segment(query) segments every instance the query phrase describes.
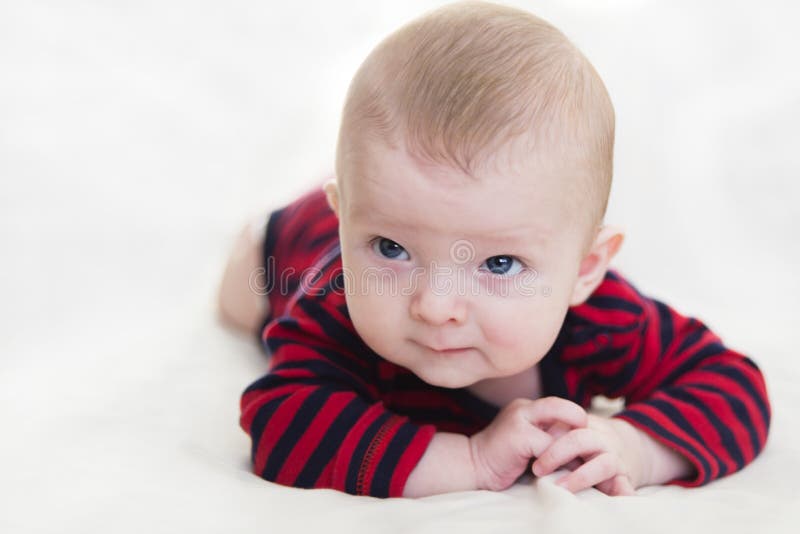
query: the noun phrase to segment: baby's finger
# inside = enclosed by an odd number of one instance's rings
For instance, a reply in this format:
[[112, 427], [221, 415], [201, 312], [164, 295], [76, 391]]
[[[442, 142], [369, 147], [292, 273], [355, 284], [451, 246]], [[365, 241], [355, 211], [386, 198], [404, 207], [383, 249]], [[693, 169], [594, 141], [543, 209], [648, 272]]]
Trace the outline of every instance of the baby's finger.
[[553, 396], [538, 399], [526, 406], [525, 411], [526, 416], [532, 424], [542, 427], [549, 423], [554, 423], [559, 421], [573, 427], [586, 427], [588, 424], [588, 414], [581, 406], [569, 400]]
[[614, 486], [615, 482], [614, 481], [616, 477], [611, 479], [606, 480], [594, 486], [598, 489], [598, 490], [605, 494], [610, 496], [614, 495]]
[[606, 451], [606, 447], [597, 432], [587, 428], [580, 428], [571, 431], [554, 441], [538, 458], [533, 465], [533, 472], [539, 477], [550, 473], [570, 461], [580, 456], [587, 458]]
[[[547, 433], [551, 435], [556, 440], [575, 428], [560, 421], [556, 421], [553, 425], [546, 429]], [[566, 469], [572, 471], [579, 467], [584, 463], [581, 458], [577, 458], [562, 466]]]
[[[570, 471], [574, 471], [575, 470], [582, 465], [583, 465], [584, 461], [580, 458], [576, 458], [563, 466], [563, 469]], [[535, 476], [537, 476], [533, 469], [533, 465], [536, 459], [534, 457], [530, 462], [529, 466], [531, 473]]]
[[613, 486], [611, 495], [620, 496], [635, 496], [635, 489], [632, 484], [629, 477], [621, 474], [614, 477], [613, 482]]
[[552, 425], [545, 429], [555, 440], [559, 438], [573, 429], [573, 427], [561, 421], [555, 421]]
[[619, 495], [634, 495], [633, 488], [628, 477], [622, 474], [619, 474], [615, 476], [603, 481], [599, 484], [595, 484], [595, 488], [612, 497]]
[[523, 424], [520, 430], [521, 434], [521, 449], [519, 453], [533, 459], [537, 458], [553, 444], [554, 440], [552, 436], [537, 426], [532, 424]]
[[610, 496], [631, 496], [636, 494], [628, 476], [622, 474], [618, 474], [612, 478], [604, 481], [601, 483], [595, 486], [598, 490]]
[[619, 473], [620, 466], [615, 456], [609, 453], [602, 453], [585, 464], [575, 471], [559, 479], [556, 484], [574, 493], [599, 484], [615, 476]]

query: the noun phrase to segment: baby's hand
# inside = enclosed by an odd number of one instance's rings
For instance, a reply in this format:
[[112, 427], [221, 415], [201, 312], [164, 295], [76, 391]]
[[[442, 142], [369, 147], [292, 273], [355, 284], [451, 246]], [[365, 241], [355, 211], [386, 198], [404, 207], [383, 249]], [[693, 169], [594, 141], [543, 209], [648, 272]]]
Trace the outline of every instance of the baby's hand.
[[588, 421], [586, 412], [581, 406], [562, 398], [552, 396], [534, 400], [519, 398], [506, 405], [486, 428], [470, 437], [469, 441], [479, 489], [502, 490], [510, 487], [527, 468], [532, 457], [538, 457], [551, 446], [554, 438], [541, 428], [559, 421], [573, 428], [585, 427]]
[[575, 428], [568, 431], [562, 424], [554, 425], [549, 431], [556, 436], [548, 447], [533, 464], [532, 470], [535, 475], [542, 476], [550, 473], [568, 462], [567, 467], [579, 461], [586, 462], [572, 472], [556, 482], [574, 493], [592, 486], [609, 495], [633, 495], [642, 475], [642, 460], [640, 454], [618, 431], [614, 420], [588, 413], [588, 425], [584, 428]]

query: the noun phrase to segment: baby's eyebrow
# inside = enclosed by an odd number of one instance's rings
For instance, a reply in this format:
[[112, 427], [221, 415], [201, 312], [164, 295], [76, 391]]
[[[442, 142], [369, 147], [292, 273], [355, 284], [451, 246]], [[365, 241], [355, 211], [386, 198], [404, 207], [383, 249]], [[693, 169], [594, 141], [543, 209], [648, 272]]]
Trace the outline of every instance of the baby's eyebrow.
[[462, 239], [469, 241], [473, 241], [477, 244], [485, 245], [494, 248], [501, 247], [516, 248], [520, 248], [524, 247], [529, 248], [544, 244], [546, 240], [546, 236], [538, 234], [532, 230], [524, 235], [517, 231], [509, 234], [505, 234], [501, 232], [477, 236], [467, 236]]
[[[457, 239], [470, 242], [485, 248], [511, 247], [518, 248], [544, 247], [549, 240], [550, 232], [546, 230], [541, 230], [528, 226], [522, 231], [519, 227], [515, 228], [470, 234], [465, 233]], [[352, 215], [354, 220], [360, 224], [393, 229], [402, 232], [412, 232], [416, 234], [423, 230], [436, 231], [436, 229], [428, 226], [418, 227], [411, 221], [389, 216], [376, 210], [367, 210], [362, 208], [353, 211]]]
[[[503, 249], [530, 250], [544, 246], [547, 240], [545, 235], [538, 234], [531, 229], [528, 233], [517, 230], [511, 231], [501, 231], [478, 234], [464, 234], [457, 237], [458, 242], [472, 243], [478, 250], [495, 249]], [[409, 236], [417, 236], [421, 233], [420, 229], [402, 221], [390, 221], [385, 219], [380, 222], [376, 222], [376, 226], [396, 230], [401, 234]]]
[[541, 230], [528, 223], [529, 224], [493, 230], [485, 230], [473, 233], [465, 232], [459, 239], [473, 242], [480, 245], [495, 248], [498, 246], [517, 247], [540, 245], [545, 244], [549, 236], [549, 232]]

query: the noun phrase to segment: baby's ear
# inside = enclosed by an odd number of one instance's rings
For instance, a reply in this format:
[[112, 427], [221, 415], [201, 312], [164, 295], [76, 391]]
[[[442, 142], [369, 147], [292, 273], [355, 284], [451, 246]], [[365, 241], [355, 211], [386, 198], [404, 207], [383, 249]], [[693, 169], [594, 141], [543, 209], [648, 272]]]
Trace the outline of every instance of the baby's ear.
[[323, 191], [325, 192], [328, 203], [330, 207], [334, 212], [338, 219], [339, 216], [339, 191], [335, 176], [326, 181], [323, 185]]
[[603, 225], [597, 235], [588, 253], [582, 260], [569, 305], [574, 306], [581, 304], [588, 298], [601, 283], [606, 273], [612, 258], [616, 255], [624, 240], [624, 231], [619, 226]]

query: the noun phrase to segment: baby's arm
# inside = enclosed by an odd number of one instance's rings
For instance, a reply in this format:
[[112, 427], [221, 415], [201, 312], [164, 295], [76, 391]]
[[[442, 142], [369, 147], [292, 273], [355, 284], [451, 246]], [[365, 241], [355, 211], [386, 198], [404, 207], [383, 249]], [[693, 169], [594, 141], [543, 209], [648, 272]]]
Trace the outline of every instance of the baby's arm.
[[471, 451], [469, 438], [461, 434], [437, 431], [420, 460], [408, 478], [403, 493], [403, 497], [420, 497], [443, 493], [472, 490], [478, 489], [477, 474]]
[[308, 326], [291, 318], [277, 320], [270, 328], [273, 362], [269, 373], [249, 386], [242, 395], [240, 425], [251, 436], [253, 471], [264, 479], [284, 485], [307, 488], [331, 488], [353, 494], [383, 497], [400, 496], [407, 477], [425, 450], [435, 431], [433, 425], [415, 425], [406, 418], [386, 410], [365, 377], [368, 373], [357, 359], [333, 346], [318, 345], [304, 334]]
[[253, 471], [263, 478], [284, 485], [307, 488], [332, 488], [349, 493], [382, 497], [400, 496], [408, 476], [422, 455], [435, 432], [434, 425], [414, 425], [408, 418], [387, 410], [380, 400], [376, 385], [379, 381], [374, 354], [367, 350], [345, 316], [344, 296], [331, 293], [331, 274], [326, 270], [315, 285], [292, 305], [284, 316], [272, 322], [265, 330], [264, 339], [271, 355], [270, 372], [250, 385], [242, 394], [240, 425], [251, 436]]
[[[618, 274], [614, 272], [600, 293], [590, 299], [581, 313], [598, 317], [604, 313], [620, 326], [627, 322], [630, 326], [610, 330], [606, 345], [593, 358], [592, 365], [576, 366], [570, 370], [580, 374], [588, 392], [612, 398], [626, 397], [626, 408], [612, 417], [634, 428], [654, 463], [647, 484], [667, 483], [684, 486], [698, 486], [741, 469], [755, 458], [765, 445], [771, 412], [763, 375], [752, 360], [729, 348], [698, 319], [683, 316], [660, 301], [644, 296]], [[686, 473], [686, 463], [693, 467]]]

